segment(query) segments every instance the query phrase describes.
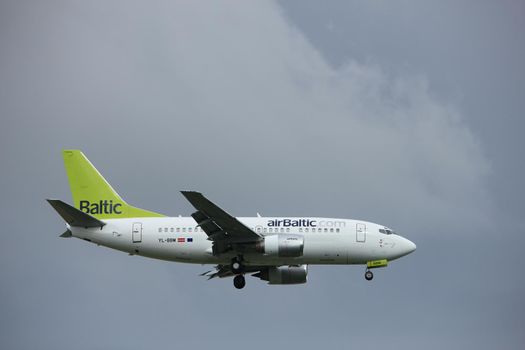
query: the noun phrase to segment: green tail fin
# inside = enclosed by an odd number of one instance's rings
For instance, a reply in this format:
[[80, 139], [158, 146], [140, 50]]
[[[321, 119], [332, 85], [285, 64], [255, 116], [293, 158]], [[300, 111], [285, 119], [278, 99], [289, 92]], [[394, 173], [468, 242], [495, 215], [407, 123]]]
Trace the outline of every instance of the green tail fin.
[[103, 177], [81, 151], [77, 150], [63, 150], [63, 156], [64, 162], [75, 207], [84, 212], [89, 214], [98, 219], [122, 218], [145, 217], [162, 217], [164, 215], [131, 206], [126, 203]]

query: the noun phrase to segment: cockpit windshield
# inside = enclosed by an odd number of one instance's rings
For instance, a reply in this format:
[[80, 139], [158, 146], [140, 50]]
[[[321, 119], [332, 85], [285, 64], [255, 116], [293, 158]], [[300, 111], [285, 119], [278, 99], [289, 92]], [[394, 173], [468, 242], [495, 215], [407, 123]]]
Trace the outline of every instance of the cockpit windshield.
[[394, 231], [386, 227], [382, 228], [384, 229], [379, 229], [379, 232], [387, 235], [396, 234]]

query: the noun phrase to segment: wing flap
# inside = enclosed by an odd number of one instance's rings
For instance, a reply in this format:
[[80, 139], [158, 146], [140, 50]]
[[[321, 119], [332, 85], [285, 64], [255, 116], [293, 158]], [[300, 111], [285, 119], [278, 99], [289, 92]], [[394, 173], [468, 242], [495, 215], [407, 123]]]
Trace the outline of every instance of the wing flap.
[[[233, 277], [237, 275], [233, 273], [228, 265], [216, 265], [214, 270], [207, 271], [199, 275], [201, 276], [208, 277], [208, 280], [215, 278], [220, 278]], [[245, 273], [249, 274], [255, 272], [254, 276], [260, 273], [268, 268], [267, 266], [247, 266], [245, 269]]]

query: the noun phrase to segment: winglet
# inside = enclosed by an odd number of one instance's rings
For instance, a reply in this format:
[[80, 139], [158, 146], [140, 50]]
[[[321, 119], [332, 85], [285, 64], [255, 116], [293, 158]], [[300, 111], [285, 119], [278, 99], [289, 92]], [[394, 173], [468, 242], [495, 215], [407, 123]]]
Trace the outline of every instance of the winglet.
[[60, 200], [52, 199], [46, 199], [49, 203], [57, 212], [70, 226], [85, 227], [102, 227], [106, 224], [104, 222], [97, 219], [90, 215], [79, 210]]

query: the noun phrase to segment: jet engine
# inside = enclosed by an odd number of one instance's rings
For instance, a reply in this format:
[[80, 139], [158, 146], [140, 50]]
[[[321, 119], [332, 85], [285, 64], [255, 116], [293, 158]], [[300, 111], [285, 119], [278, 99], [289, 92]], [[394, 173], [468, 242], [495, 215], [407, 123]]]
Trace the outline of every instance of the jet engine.
[[303, 255], [304, 243], [304, 238], [302, 235], [286, 234], [280, 234], [276, 235], [266, 235], [263, 241], [259, 242], [256, 248], [258, 252], [261, 252], [265, 254], [270, 256], [285, 257], [299, 257]]
[[302, 284], [307, 282], [307, 276], [308, 270], [307, 265], [301, 265], [299, 266], [288, 266], [270, 267], [255, 274], [252, 276], [258, 277], [262, 280], [268, 281], [270, 285], [271, 284], [280, 284], [284, 285], [289, 284]]

